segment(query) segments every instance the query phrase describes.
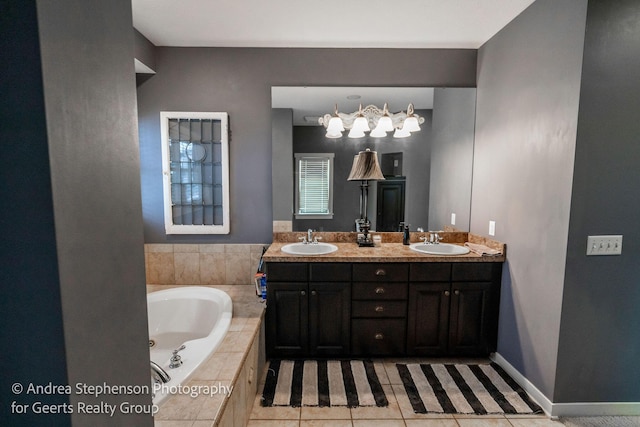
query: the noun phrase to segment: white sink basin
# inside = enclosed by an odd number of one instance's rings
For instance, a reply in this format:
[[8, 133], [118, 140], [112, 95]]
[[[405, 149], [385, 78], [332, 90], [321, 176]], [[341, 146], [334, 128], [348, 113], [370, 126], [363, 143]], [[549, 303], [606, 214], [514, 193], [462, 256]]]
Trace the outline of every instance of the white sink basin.
[[434, 255], [448, 256], [453, 255], [462, 255], [466, 254], [470, 252], [469, 248], [462, 246], [444, 243], [435, 244], [415, 243], [410, 245], [410, 249], [417, 252]]
[[328, 243], [312, 243], [308, 244], [298, 243], [293, 243], [285, 245], [280, 249], [287, 254], [296, 255], [321, 255], [330, 253], [334, 252], [338, 250], [338, 246]]

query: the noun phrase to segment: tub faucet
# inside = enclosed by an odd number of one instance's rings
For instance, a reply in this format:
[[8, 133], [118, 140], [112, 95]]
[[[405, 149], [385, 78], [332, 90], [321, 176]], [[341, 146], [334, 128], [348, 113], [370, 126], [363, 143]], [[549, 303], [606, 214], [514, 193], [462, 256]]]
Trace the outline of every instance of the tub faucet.
[[165, 383], [169, 382], [171, 379], [170, 377], [164, 369], [154, 362], [150, 360], [150, 365], [152, 377], [153, 378], [155, 382], [160, 383], [160, 382]]

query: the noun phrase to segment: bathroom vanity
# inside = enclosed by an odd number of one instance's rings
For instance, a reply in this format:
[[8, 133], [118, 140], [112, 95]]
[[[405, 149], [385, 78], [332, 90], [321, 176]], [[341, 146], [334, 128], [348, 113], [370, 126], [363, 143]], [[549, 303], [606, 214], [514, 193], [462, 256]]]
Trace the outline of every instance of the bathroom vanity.
[[289, 255], [280, 251], [284, 243], [274, 242], [265, 254], [268, 281], [266, 323], [267, 357], [425, 356], [486, 356], [496, 348], [501, 274], [504, 260], [504, 244], [500, 256], [483, 256], [472, 253], [455, 256], [426, 255], [414, 252], [401, 243], [383, 243], [381, 247], [360, 248], [354, 243], [334, 243], [339, 249], [331, 254], [311, 256]]

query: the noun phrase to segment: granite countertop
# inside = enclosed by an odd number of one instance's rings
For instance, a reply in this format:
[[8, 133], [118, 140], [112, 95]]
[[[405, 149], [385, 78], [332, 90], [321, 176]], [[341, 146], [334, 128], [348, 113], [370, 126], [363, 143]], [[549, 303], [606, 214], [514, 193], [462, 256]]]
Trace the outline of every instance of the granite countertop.
[[[356, 243], [330, 242], [338, 247], [337, 251], [328, 254], [308, 256], [302, 255], [292, 255], [282, 252], [281, 248], [289, 242], [273, 242], [264, 255], [264, 262], [505, 262], [504, 250], [503, 255], [493, 256], [482, 256], [472, 252], [462, 255], [447, 256], [424, 254], [411, 250], [408, 246], [401, 243], [383, 243], [379, 246], [373, 247], [359, 247]], [[455, 243], [451, 244], [464, 245], [464, 243]]]

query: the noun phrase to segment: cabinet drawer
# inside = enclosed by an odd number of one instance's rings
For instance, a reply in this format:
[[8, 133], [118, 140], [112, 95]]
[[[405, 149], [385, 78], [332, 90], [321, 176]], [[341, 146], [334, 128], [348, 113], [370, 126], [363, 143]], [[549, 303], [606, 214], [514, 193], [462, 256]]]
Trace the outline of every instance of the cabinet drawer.
[[268, 281], [307, 281], [308, 271], [307, 263], [267, 263], [267, 275]]
[[405, 317], [406, 313], [407, 305], [405, 301], [353, 301], [352, 306], [352, 317], [382, 318]]
[[489, 281], [493, 280], [494, 274], [498, 275], [501, 270], [502, 263], [495, 263], [491, 262], [485, 263], [473, 262], [475, 263], [454, 263], [452, 270], [452, 281]]
[[400, 263], [357, 263], [353, 265], [353, 274], [354, 280], [363, 281], [389, 282], [398, 281], [404, 281], [408, 280], [408, 264]]
[[391, 300], [406, 299], [408, 294], [408, 287], [407, 283], [382, 283], [360, 282], [354, 282], [352, 288], [352, 299], [367, 300]]
[[338, 282], [342, 281], [346, 282], [351, 281], [351, 263], [309, 263], [309, 280], [312, 282]]
[[405, 351], [405, 319], [354, 319], [352, 322], [352, 352], [355, 354], [378, 355], [402, 355]]
[[410, 267], [410, 281], [428, 282], [449, 281], [451, 277], [451, 263], [413, 263]]

